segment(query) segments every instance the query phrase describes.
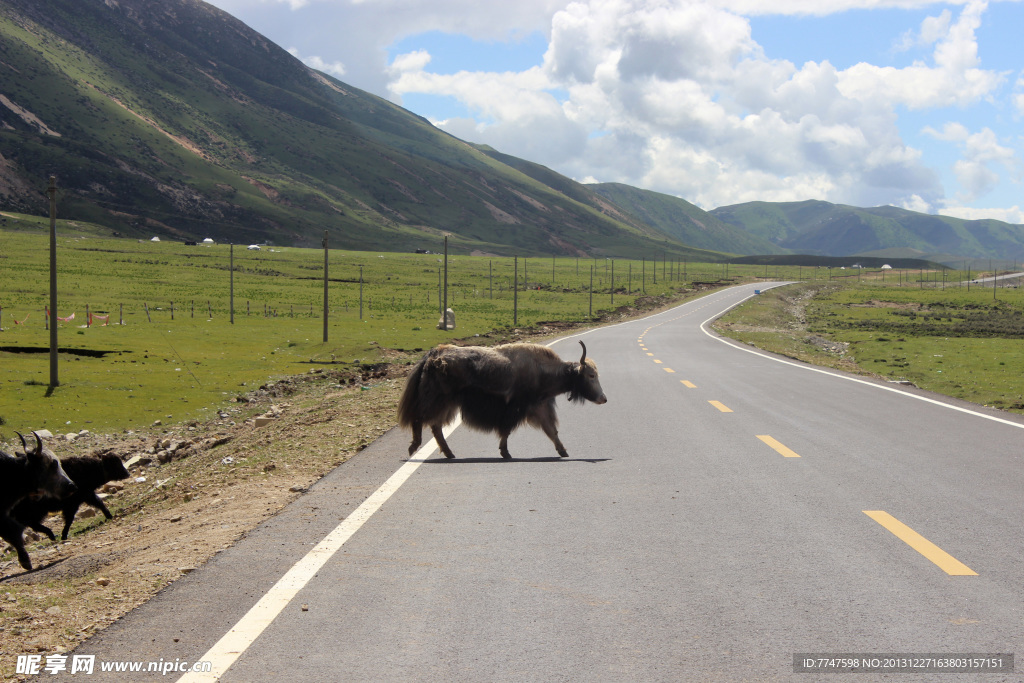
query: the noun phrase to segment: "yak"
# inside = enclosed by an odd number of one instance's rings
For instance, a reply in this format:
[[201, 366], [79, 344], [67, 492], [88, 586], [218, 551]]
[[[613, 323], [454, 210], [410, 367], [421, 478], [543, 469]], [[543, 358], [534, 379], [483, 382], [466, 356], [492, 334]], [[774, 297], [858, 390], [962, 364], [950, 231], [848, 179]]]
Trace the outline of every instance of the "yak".
[[504, 459], [512, 458], [507, 445], [508, 435], [525, 422], [541, 429], [550, 438], [561, 458], [569, 455], [558, 437], [555, 398], [566, 393], [570, 401], [603, 404], [608, 402], [599, 382], [596, 364], [586, 357], [586, 346], [580, 341], [583, 353], [579, 361], [562, 361], [555, 352], [544, 346], [526, 343], [504, 344], [495, 347], [440, 345], [431, 350], [412, 368], [398, 406], [398, 425], [411, 428], [413, 439], [408, 451], [411, 456], [422, 444], [422, 429], [425, 424], [429, 427], [442, 453], [448, 458], [455, 458], [442, 433], [442, 427], [454, 420], [459, 411], [468, 427], [481, 431], [498, 433], [500, 437], [499, 452]]
[[37, 444], [31, 451], [20, 433], [24, 454], [20, 456], [11, 456], [0, 451], [0, 536], [16, 550], [20, 565], [27, 570], [32, 570], [31, 560], [24, 546], [23, 534], [24, 525], [11, 516], [11, 511], [17, 503], [28, 496], [37, 495], [64, 497], [76, 492], [76, 486], [63, 470], [60, 462], [52, 452], [45, 448], [38, 434], [33, 431]]
[[96, 489], [111, 481], [127, 479], [130, 475], [118, 455], [108, 453], [102, 456], [71, 456], [60, 461], [65, 472], [77, 487], [76, 491], [64, 497], [46, 496], [34, 497], [30, 496], [16, 505], [11, 514], [18, 521], [45, 535], [51, 540], [56, 541], [54, 532], [42, 522], [50, 512], [62, 512], [64, 525], [61, 536], [62, 540], [66, 540], [78, 509], [84, 502], [99, 509], [109, 521], [113, 516], [102, 500], [96, 493]]

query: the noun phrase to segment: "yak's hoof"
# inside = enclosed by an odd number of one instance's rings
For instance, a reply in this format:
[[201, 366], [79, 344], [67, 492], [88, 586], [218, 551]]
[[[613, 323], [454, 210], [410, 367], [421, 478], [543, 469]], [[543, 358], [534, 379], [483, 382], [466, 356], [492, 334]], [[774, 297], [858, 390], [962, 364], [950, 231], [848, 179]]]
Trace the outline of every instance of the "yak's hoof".
[[444, 453], [445, 457], [449, 459], [454, 459], [455, 457], [456, 456], [452, 453]]
[[31, 571], [33, 569], [31, 561], [28, 557], [22, 558], [19, 557], [19, 563], [23, 569], [27, 571]]
[[504, 459], [512, 459], [512, 457], [510, 453], [506, 451], [501, 453], [501, 457]]
[[559, 456], [563, 458], [568, 458], [569, 456], [570, 455], [566, 452], [563, 452], [559, 453]]

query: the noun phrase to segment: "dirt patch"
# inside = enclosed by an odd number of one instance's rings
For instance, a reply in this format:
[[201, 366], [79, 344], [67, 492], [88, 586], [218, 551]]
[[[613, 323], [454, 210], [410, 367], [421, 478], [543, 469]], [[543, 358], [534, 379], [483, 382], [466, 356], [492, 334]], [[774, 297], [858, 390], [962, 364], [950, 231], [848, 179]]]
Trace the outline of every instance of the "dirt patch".
[[[4, 680], [29, 680], [15, 673], [17, 655], [65, 653], [231, 545], [308, 489], [311, 484], [370, 444], [394, 425], [396, 404], [409, 368], [423, 352], [382, 349], [384, 362], [361, 366], [318, 366], [301, 375], [270, 381], [256, 391], [232, 397], [210, 421], [164, 425], [157, 423], [147, 429], [116, 434], [84, 434], [71, 441], [60, 435], [48, 444], [60, 456], [114, 453], [127, 462], [136, 457], [129, 479], [108, 487], [103, 496], [115, 519], [106, 521], [101, 514], [83, 519], [84, 505], [66, 542], [51, 542], [30, 532], [28, 547], [35, 571], [23, 572], [10, 548], [0, 557], [0, 667]], [[515, 341], [541, 341], [582, 327], [555, 321], [524, 329], [507, 330], [462, 340], [457, 343], [494, 344]], [[662, 310], [697, 294], [690, 289], [676, 297], [645, 298], [604, 316], [601, 322], [616, 322]], [[63, 524], [58, 515], [45, 523], [59, 532]]]
[[906, 310], [920, 310], [927, 305], [917, 302], [901, 302], [903, 303], [874, 300], [870, 300], [862, 304], [850, 304], [851, 308], [888, 308]]

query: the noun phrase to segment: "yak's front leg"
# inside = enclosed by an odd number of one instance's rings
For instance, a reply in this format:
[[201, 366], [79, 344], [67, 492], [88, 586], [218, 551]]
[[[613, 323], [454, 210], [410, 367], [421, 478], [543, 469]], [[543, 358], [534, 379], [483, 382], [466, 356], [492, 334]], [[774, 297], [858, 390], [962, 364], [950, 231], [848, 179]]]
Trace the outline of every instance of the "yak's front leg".
[[441, 425], [437, 424], [431, 424], [431, 431], [441, 451], [445, 456], [447, 458], [452, 459], [456, 457], [451, 450], [444, 437]]

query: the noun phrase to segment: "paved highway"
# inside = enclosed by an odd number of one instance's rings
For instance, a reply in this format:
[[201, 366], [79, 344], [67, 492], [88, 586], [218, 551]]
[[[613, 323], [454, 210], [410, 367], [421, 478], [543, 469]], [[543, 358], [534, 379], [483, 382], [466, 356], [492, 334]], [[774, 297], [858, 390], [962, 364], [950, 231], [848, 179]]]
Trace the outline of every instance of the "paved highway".
[[[315, 485], [308, 494], [232, 547], [75, 651], [103, 661], [213, 662], [214, 674], [180, 679], [238, 681], [819, 681], [823, 674], [794, 673], [794, 655], [1024, 653], [1024, 466], [1024, 419], [914, 390], [793, 363], [717, 337], [702, 324], [754, 293], [751, 285], [721, 291], [652, 317], [560, 340], [552, 346], [565, 359], [577, 358], [580, 337], [600, 370], [608, 404], [576, 406], [560, 400], [561, 436], [571, 458], [560, 459], [543, 433], [526, 427], [509, 438], [512, 462], [499, 458], [497, 438], [456, 427], [448, 441], [459, 459], [439, 458], [432, 442], [410, 460], [405, 454], [409, 434], [395, 430]], [[1023, 673], [946, 676], [940, 680], [1023, 680]], [[89, 680], [157, 680], [160, 674], [121, 674], [105, 678], [97, 671]], [[935, 673], [903, 673], [899, 681], [935, 680]], [[856, 680], [892, 680], [890, 675], [865, 673]]]

